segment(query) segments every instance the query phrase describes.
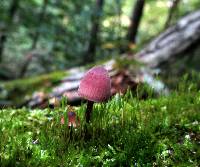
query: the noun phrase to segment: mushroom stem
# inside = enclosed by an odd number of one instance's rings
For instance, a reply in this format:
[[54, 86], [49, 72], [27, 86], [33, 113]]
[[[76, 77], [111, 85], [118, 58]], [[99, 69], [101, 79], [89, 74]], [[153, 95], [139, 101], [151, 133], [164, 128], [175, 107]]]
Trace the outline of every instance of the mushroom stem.
[[89, 123], [90, 121], [92, 111], [94, 102], [92, 101], [88, 101], [87, 104], [87, 106], [85, 114], [86, 122]]

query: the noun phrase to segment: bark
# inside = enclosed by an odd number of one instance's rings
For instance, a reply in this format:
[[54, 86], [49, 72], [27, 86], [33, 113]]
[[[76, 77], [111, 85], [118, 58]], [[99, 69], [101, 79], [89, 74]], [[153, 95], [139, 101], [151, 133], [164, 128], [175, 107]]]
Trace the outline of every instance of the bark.
[[132, 12], [131, 23], [128, 31], [127, 38], [129, 42], [134, 43], [136, 42], [136, 37], [138, 30], [139, 26], [143, 13], [144, 6], [145, 4], [145, 0], [137, 0], [134, 7]]
[[[48, 5], [48, 0], [44, 0], [43, 2], [43, 6], [42, 6], [40, 15], [39, 16], [38, 23], [37, 27], [41, 27], [40, 26], [42, 23], [44, 19], [46, 11], [46, 9]], [[40, 36], [40, 30], [37, 28], [35, 34], [33, 36], [33, 40], [31, 48], [31, 50], [35, 49], [37, 45], [38, 40]]]
[[87, 61], [87, 63], [91, 63], [94, 62], [94, 56], [96, 51], [96, 47], [98, 42], [98, 37], [100, 22], [100, 20], [103, 8], [104, 2], [104, 0], [96, 0], [96, 5], [93, 16], [92, 17], [92, 26], [91, 30], [90, 39], [86, 54], [85, 54], [83, 59], [83, 63], [84, 65]]
[[167, 62], [173, 58], [175, 58], [185, 51], [200, 40], [200, 10], [197, 11], [192, 13], [184, 17], [177, 22], [177, 24], [169, 28], [164, 32], [162, 33], [157, 37], [147, 46], [141, 51], [135, 55], [135, 59], [151, 67], [156, 67], [160, 65], [165, 62]]
[[13, 0], [11, 3], [8, 13], [9, 17], [9, 21], [6, 26], [6, 28], [7, 29], [3, 31], [1, 35], [0, 33], [0, 61], [1, 63], [4, 49], [5, 42], [6, 44], [7, 36], [8, 32], [6, 30], [8, 30], [11, 25], [13, 22], [13, 20], [19, 6], [19, 0]]
[[172, 0], [172, 5], [170, 6], [168, 14], [167, 19], [165, 23], [164, 29], [168, 28], [170, 26], [172, 18], [174, 14], [174, 12], [175, 12], [177, 8], [179, 3], [180, 3], [180, 0]]

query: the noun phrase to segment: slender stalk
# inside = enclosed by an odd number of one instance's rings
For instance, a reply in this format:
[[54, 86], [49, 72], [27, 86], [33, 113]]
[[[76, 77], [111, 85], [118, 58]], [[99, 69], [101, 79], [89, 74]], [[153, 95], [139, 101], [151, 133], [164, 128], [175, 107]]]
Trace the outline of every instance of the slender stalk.
[[94, 102], [92, 101], [88, 101], [87, 104], [87, 108], [85, 114], [86, 122], [89, 123], [90, 121], [92, 111]]

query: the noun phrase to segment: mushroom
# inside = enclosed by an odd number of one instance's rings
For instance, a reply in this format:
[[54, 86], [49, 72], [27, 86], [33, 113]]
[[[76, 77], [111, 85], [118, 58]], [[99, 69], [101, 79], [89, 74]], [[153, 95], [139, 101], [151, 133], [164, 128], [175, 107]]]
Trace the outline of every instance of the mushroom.
[[106, 69], [100, 66], [95, 66], [97, 67], [94, 67], [87, 72], [82, 79], [79, 86], [78, 91], [79, 96], [89, 101], [87, 103], [87, 108], [85, 114], [86, 122], [89, 123], [93, 107], [94, 102], [103, 102], [107, 100], [110, 97], [111, 93], [111, 82], [110, 78]]
[[[79, 126], [80, 126], [80, 119], [79, 118], [74, 111], [70, 111], [67, 113], [68, 119], [68, 127], [71, 128], [71, 127], [75, 128]], [[64, 116], [62, 116], [60, 122], [63, 126], [65, 124], [65, 120]]]
[[76, 118], [77, 117], [75, 112], [68, 112], [68, 127], [72, 127], [76, 128], [77, 127], [77, 123]]

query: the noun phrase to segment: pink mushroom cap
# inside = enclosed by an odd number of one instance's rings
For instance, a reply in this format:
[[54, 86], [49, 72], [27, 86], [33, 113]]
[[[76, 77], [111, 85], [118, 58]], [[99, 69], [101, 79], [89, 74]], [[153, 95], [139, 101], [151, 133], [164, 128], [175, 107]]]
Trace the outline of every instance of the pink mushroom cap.
[[111, 93], [111, 82], [110, 78], [106, 69], [100, 66], [96, 66], [89, 70], [82, 79], [79, 86], [78, 93], [82, 98], [95, 102], [101, 102], [105, 101], [110, 97]]

